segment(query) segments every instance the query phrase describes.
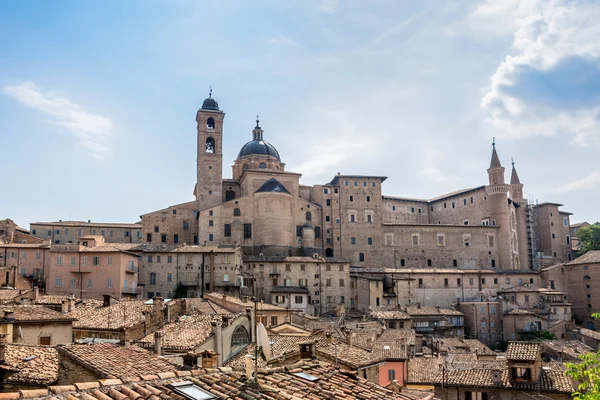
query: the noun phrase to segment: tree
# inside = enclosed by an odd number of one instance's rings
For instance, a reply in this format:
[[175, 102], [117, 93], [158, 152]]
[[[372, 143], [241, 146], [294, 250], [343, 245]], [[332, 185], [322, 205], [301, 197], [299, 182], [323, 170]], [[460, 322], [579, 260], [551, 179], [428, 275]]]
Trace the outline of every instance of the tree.
[[[567, 370], [565, 374], [579, 384], [576, 392], [573, 393], [573, 398], [579, 400], [600, 400], [600, 351], [585, 354], [578, 356], [582, 360], [579, 364], [569, 363], [567, 365]], [[593, 314], [594, 318], [600, 319], [600, 313]]]
[[173, 293], [173, 298], [183, 298], [187, 297], [187, 291], [185, 287], [180, 282], [176, 287]]
[[596, 222], [595, 224], [582, 228], [577, 231], [577, 237], [579, 241], [579, 251], [580, 255], [585, 253], [589, 251], [600, 250], [600, 222]]
[[546, 330], [542, 330], [544, 331], [537, 331], [533, 333], [533, 336], [538, 339], [545, 340], [555, 340], [556, 338], [557, 337], [553, 333]]

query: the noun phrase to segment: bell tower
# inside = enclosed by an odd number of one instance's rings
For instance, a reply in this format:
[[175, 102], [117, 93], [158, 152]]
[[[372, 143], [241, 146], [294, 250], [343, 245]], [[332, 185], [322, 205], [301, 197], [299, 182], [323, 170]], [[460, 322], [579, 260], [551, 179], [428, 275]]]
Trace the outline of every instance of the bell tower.
[[197, 181], [195, 189], [195, 196], [198, 203], [198, 209], [201, 210], [215, 206], [222, 202], [222, 160], [223, 156], [222, 147], [222, 136], [223, 122], [225, 114], [220, 110], [217, 102], [212, 96], [212, 87], [209, 93], [209, 97], [203, 101], [202, 108], [198, 110], [196, 117], [197, 127]]

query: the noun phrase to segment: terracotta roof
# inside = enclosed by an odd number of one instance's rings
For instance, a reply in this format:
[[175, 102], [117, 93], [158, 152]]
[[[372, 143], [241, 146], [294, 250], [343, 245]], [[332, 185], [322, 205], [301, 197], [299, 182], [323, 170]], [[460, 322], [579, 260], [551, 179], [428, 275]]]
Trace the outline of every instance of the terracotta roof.
[[600, 332], [598, 332], [585, 328], [579, 328], [578, 330], [581, 335], [586, 336], [592, 338], [596, 340], [600, 340]]
[[371, 312], [371, 316], [372, 316], [377, 319], [386, 320], [396, 320], [400, 319], [405, 320], [409, 320], [412, 318], [408, 314], [399, 310], [396, 310], [392, 311], [375, 311]]
[[540, 353], [541, 344], [534, 342], [510, 342], [507, 349], [506, 354], [506, 360], [523, 361], [535, 361]]
[[600, 263], [600, 250], [596, 250], [598, 251], [590, 251], [570, 262], [565, 265], [569, 265], [568, 266], [574, 265], [592, 263]]
[[447, 366], [444, 371], [440, 371], [435, 379], [435, 384], [442, 384], [442, 382], [447, 386], [454, 386], [484, 388], [495, 388], [499, 389], [543, 392], [566, 393], [570, 394], [573, 390], [573, 385], [570, 379], [564, 375], [563, 370], [551, 370], [549, 363], [541, 370], [537, 380], [533, 382], [527, 382], [515, 381], [510, 378], [510, 371], [506, 361], [497, 361], [491, 367], [489, 362], [474, 362], [466, 366], [462, 365], [458, 367], [450, 365]]
[[43, 386], [50, 385], [58, 380], [59, 368], [58, 354], [55, 347], [26, 345], [20, 344], [6, 344], [5, 361], [4, 366], [8, 366], [15, 373], [7, 377], [5, 382], [9, 384]]
[[0, 248], [48, 248], [51, 246], [47, 243], [28, 243], [30, 244], [24, 243], [13, 243], [9, 244], [3, 243], [4, 244], [0, 244]]
[[149, 351], [143, 349], [136, 346], [129, 346], [125, 347], [106, 343], [98, 343], [94, 344], [72, 344], [58, 347], [60, 354], [67, 357], [88, 369], [93, 371], [104, 378], [117, 378], [122, 379], [134, 376], [155, 374], [167, 372], [172, 372], [178, 369], [175, 365]]
[[408, 395], [397, 393], [357, 376], [356, 372], [338, 370], [330, 364], [312, 361], [303, 361], [286, 367], [263, 369], [257, 372], [257, 383], [247, 380], [244, 374], [227, 368], [194, 370], [132, 377], [126, 380], [112, 379], [77, 384], [70, 386], [52, 386], [47, 390], [23, 391], [29, 397], [50, 397], [56, 399], [71, 399], [80, 398], [86, 400], [105, 399], [186, 399], [171, 384], [186, 382], [216, 398], [225, 399], [263, 400], [336, 399], [356, 400], [360, 399], [379, 400], [387, 399], [394, 400], [418, 400], [430, 398], [431, 392], [424, 392], [420, 398], [415, 390]]
[[407, 383], [420, 384], [431, 384], [435, 382], [435, 379], [440, 370], [441, 362], [440, 358], [413, 358], [408, 361], [407, 370]]
[[[211, 315], [194, 315], [192, 316], [182, 316], [178, 318], [176, 322], [164, 325], [160, 330], [164, 333], [163, 340], [163, 348], [167, 350], [192, 350], [199, 346], [212, 336], [212, 329], [211, 322], [215, 319], [220, 319], [219, 317]], [[151, 348], [154, 346], [154, 333], [151, 333], [139, 340], [138, 342], [142, 347]]]
[[209, 300], [200, 298], [185, 298], [186, 314], [193, 314], [216, 315], [231, 315], [232, 312], [214, 303]]
[[[229, 295], [225, 295], [221, 293], [214, 292], [210, 293], [206, 293], [205, 298], [209, 299], [213, 298], [218, 300], [222, 300], [226, 302], [229, 302], [234, 304], [243, 306], [254, 307], [254, 302], [250, 301], [245, 302], [241, 299], [237, 297]], [[289, 312], [285, 308], [270, 304], [266, 303], [258, 302], [258, 310], [265, 310], [278, 311], [282, 311]]]
[[183, 246], [176, 249], [175, 252], [186, 253], [208, 253], [212, 252], [217, 253], [236, 253], [236, 249], [233, 247], [222, 247], [214, 245], [198, 246], [193, 246], [189, 245], [187, 246]]
[[153, 305], [145, 305], [143, 300], [121, 301], [109, 306], [104, 307], [102, 301], [92, 299], [88, 299], [81, 302], [68, 316], [79, 319], [73, 323], [73, 329], [115, 330], [122, 330], [125, 328], [131, 327], [143, 322], [143, 311], [152, 312]]
[[561, 353], [569, 356], [574, 359], [577, 359], [579, 355], [595, 351], [592, 348], [577, 340], [546, 340], [542, 342], [542, 348], [548, 348], [552, 350], [556, 353]]
[[20, 295], [20, 290], [11, 288], [1, 288], [0, 291], [0, 302], [7, 302], [14, 299], [16, 297]]
[[62, 305], [62, 301], [72, 299], [74, 298], [69, 296], [51, 295], [40, 295], [36, 301], [35, 299], [35, 304], [42, 305]]
[[10, 306], [4, 305], [0, 307], [0, 321], [4, 321], [5, 311], [13, 311], [14, 315], [14, 322], [19, 323], [54, 322], [68, 322], [76, 320], [72, 316], [63, 314], [40, 305], [12, 305]]
[[338, 340], [334, 344], [327, 340], [326, 340], [319, 343], [316, 348], [316, 352], [327, 355], [333, 359], [337, 357], [338, 361], [354, 369], [362, 368], [371, 365], [384, 361], [384, 356], [378, 353], [371, 352], [356, 345], [351, 346], [346, 342]]
[[451, 315], [458, 316], [463, 316], [464, 314], [459, 311], [451, 309], [441, 308], [430, 306], [424, 306], [418, 307], [414, 306], [406, 307], [406, 312], [411, 316], [419, 316], [440, 315], [447, 316]]
[[80, 249], [81, 252], [87, 252], [91, 253], [98, 252], [120, 252], [131, 251], [137, 247], [137, 244], [127, 243], [105, 243], [100, 245], [92, 247], [88, 247], [82, 246]]

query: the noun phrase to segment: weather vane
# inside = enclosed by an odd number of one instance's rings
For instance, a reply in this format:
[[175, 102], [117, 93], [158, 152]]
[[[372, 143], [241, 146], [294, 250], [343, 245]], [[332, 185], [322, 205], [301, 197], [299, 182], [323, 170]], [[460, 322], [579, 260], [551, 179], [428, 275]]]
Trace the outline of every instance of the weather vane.
[[257, 113], [256, 118], [256, 126], [259, 127], [259, 116]]
[[209, 85], [209, 97], [212, 97], [212, 87], [213, 86]]
[[493, 141], [492, 145], [495, 146], [495, 137], [493, 137]]

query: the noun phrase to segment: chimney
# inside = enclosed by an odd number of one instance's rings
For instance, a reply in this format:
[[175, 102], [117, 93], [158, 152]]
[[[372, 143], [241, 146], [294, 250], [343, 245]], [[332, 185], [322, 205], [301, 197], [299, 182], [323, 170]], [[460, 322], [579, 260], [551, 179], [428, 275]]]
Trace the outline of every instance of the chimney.
[[107, 307], [111, 305], [111, 298], [110, 294], [103, 294], [103, 307]]
[[64, 314], [68, 313], [69, 309], [69, 300], [67, 299], [63, 299], [61, 302], [61, 312]]
[[10, 310], [6, 310], [4, 313], [4, 316], [5, 322], [14, 322], [14, 311]]
[[202, 368], [217, 368], [218, 356], [213, 350], [207, 349], [201, 353], [202, 364]]
[[345, 332], [348, 344], [351, 349], [353, 346], [353, 338], [354, 334], [351, 330], [347, 329]]
[[68, 301], [68, 312], [70, 312], [74, 310], [75, 308], [75, 300], [74, 298], [70, 298], [66, 301]]
[[154, 332], [154, 351], [159, 357], [162, 353], [162, 343], [164, 334], [162, 331], [158, 330]]
[[248, 296], [243, 296], [242, 299], [243, 302], [246, 303], [248, 302]]
[[2, 333], [1, 335], [0, 333], [0, 364], [4, 364], [5, 360], [6, 347], [7, 341], [7, 335], [6, 333]]
[[154, 297], [153, 300], [153, 313], [155, 317], [161, 314], [163, 305], [164, 303], [164, 298], [160, 297]]
[[246, 376], [247, 380], [253, 379], [252, 378], [252, 369], [253, 359], [252, 355], [248, 354], [245, 357], [245, 368]]
[[217, 356], [217, 366], [221, 366], [222, 364], [221, 353], [219, 350], [221, 349], [222, 337], [222, 321], [218, 320], [212, 322], [214, 338], [214, 350]]
[[190, 370], [195, 369], [196, 369], [197, 365], [197, 358], [196, 354], [192, 352], [188, 352], [182, 356], [183, 362], [183, 367]]
[[36, 302], [38, 300], [39, 296], [39, 287], [35, 286], [33, 289], [34, 297], [34, 302]]

